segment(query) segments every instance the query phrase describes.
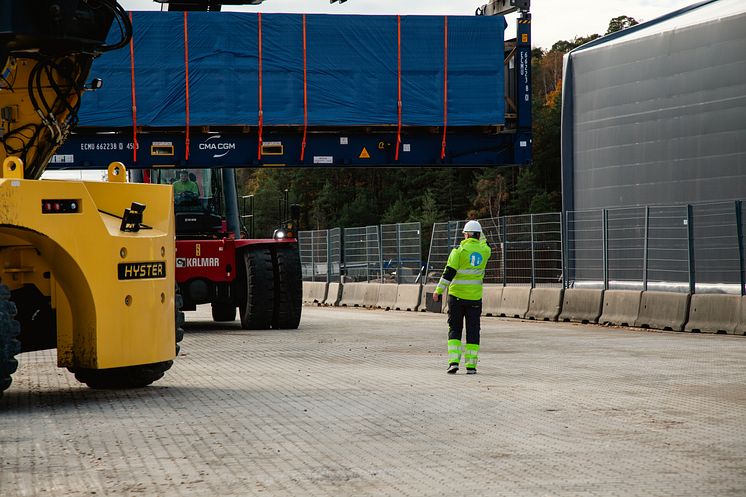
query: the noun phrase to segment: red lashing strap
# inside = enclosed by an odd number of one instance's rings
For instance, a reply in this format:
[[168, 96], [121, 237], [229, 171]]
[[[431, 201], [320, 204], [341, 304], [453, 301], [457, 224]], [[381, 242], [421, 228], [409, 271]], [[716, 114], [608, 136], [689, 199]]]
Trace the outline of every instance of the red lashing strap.
[[401, 45], [401, 19], [400, 15], [397, 15], [397, 27], [398, 49], [398, 123], [397, 140], [395, 156], [395, 160], [398, 161], [401, 144], [402, 116], [402, 68]]
[[258, 104], [259, 108], [258, 117], [258, 144], [257, 159], [261, 161], [262, 155], [263, 131], [263, 88], [262, 84], [263, 74], [262, 43], [262, 14], [258, 12]]
[[306, 15], [303, 13], [302, 20], [303, 46], [303, 87], [304, 97], [303, 95], [304, 103], [304, 127], [300, 159], [301, 163], [304, 160], [307, 136], [308, 118], [308, 106], [307, 83], [307, 47], [306, 24]]
[[446, 149], [447, 116], [448, 106], [448, 16], [444, 16], [444, 100], [443, 123], [443, 131], [441, 155], [441, 160], [445, 159]]
[[[136, 96], [135, 76], [134, 67], [134, 33], [129, 43], [130, 53], [131, 79], [131, 91], [132, 111], [133, 133], [133, 163], [137, 162], [137, 151], [138, 149], [137, 132]], [[131, 24], [133, 17], [132, 12], [130, 12], [129, 16]]]
[[185, 69], [185, 94], [186, 116], [186, 124], [185, 159], [189, 161], [190, 145], [190, 104], [189, 81], [189, 63], [188, 40], [187, 10], [184, 13], [184, 47]]

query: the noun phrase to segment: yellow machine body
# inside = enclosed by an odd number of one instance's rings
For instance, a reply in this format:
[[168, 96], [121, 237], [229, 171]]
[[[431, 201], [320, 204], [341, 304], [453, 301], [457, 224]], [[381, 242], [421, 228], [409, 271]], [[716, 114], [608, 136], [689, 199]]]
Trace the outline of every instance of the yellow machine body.
[[[44, 295], [49, 297], [56, 317], [58, 366], [73, 368], [105, 369], [169, 361], [175, 357], [174, 270], [174, 241], [173, 192], [170, 186], [143, 185], [123, 182], [110, 172], [111, 182], [25, 180], [9, 159], [3, 166], [0, 185], [0, 281], [12, 291], [27, 285], [34, 285]], [[133, 201], [145, 205], [141, 230], [133, 232], [120, 230], [124, 211]], [[78, 211], [65, 213], [45, 212], [43, 204], [54, 205], [54, 201], [73, 202]], [[118, 178], [124, 178], [124, 169], [120, 168]]]

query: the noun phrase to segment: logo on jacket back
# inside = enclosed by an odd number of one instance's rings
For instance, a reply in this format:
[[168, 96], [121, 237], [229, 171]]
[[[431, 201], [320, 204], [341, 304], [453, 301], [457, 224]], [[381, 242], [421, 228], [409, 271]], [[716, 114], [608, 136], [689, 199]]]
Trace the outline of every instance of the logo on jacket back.
[[478, 267], [483, 262], [483, 258], [481, 254], [477, 252], [475, 252], [470, 254], [470, 262], [471, 266], [476, 267]]

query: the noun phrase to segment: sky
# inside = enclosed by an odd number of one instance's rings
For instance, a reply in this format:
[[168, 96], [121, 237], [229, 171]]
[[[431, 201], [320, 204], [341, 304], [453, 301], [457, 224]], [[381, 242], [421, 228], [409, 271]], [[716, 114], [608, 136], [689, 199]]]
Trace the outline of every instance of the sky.
[[[531, 0], [533, 46], [548, 49], [558, 40], [568, 40], [578, 36], [585, 36], [596, 33], [605, 34], [610, 18], [626, 15], [641, 21], [650, 20], [677, 9], [697, 2], [699, 0]], [[488, 0], [349, 0], [345, 3], [330, 5], [329, 0], [266, 0], [261, 6], [224, 6], [223, 11], [319, 13], [368, 14], [473, 15], [477, 8]], [[161, 5], [151, 0], [118, 0], [128, 10], [160, 10]], [[514, 15], [508, 17], [510, 34], [515, 27]]]

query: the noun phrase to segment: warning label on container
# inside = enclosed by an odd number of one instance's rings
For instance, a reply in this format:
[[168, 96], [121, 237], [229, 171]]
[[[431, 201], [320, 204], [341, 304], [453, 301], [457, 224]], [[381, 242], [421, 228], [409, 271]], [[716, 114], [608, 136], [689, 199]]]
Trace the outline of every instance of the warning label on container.
[[371, 158], [369, 153], [366, 148], [364, 146], [359, 156], [360, 159], [369, 159]]
[[333, 164], [334, 161], [332, 156], [314, 156], [314, 163], [317, 164]]

